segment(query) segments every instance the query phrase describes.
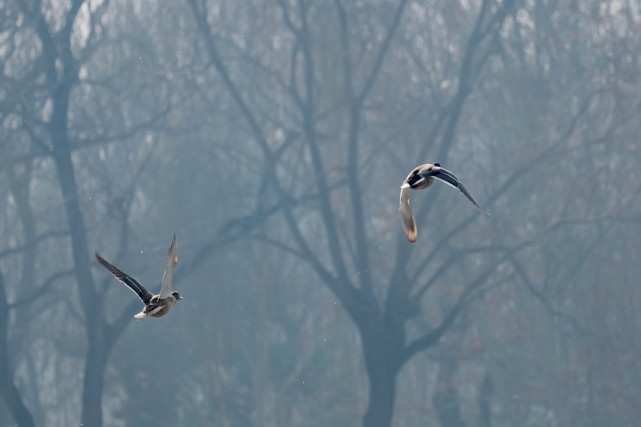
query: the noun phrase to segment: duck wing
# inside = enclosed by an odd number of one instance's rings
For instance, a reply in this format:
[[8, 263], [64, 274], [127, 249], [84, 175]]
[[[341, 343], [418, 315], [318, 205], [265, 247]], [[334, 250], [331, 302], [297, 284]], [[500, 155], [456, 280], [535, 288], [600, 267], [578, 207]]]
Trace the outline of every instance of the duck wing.
[[151, 299], [153, 295], [148, 291], [134, 278], [125, 273], [107, 261], [103, 258], [97, 253], [95, 253], [96, 258], [100, 264], [101, 264], [111, 272], [117, 280], [123, 283], [128, 287], [141, 299], [144, 304], [148, 304]]
[[437, 170], [431, 172], [431, 176], [457, 189], [465, 195], [475, 206], [480, 212], [487, 216], [490, 216], [475, 200], [471, 195], [463, 184], [458, 179], [453, 173], [441, 167]]
[[173, 272], [178, 261], [177, 254], [176, 235], [174, 234], [171, 244], [169, 248], [167, 258], [165, 271], [163, 275], [159, 297], [161, 299], [167, 298], [172, 292], [172, 284]]
[[409, 194], [410, 189], [409, 185], [404, 184], [401, 188], [400, 197], [400, 203], [399, 210], [401, 215], [401, 219], [404, 232], [407, 238], [410, 243], [414, 243], [417, 238], [417, 228], [414, 217], [413, 212], [410, 205]]

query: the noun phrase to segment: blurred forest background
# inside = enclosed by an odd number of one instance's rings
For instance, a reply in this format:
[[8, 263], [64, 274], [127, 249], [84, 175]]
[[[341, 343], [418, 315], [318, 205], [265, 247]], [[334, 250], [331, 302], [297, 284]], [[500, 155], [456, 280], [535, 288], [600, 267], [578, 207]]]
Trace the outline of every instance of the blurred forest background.
[[[641, 426], [641, 204], [641, 1], [637, 0], [179, 0], [0, 0], [0, 426], [454, 426]], [[178, 233], [179, 257], [174, 286], [185, 298], [164, 319], [133, 320], [142, 303], [93, 259], [95, 250], [157, 293], [172, 233]], [[427, 191], [411, 193], [420, 233], [416, 245], [405, 242], [398, 216], [399, 187], [411, 168], [436, 160], [455, 173], [492, 217], [483, 218], [461, 194], [438, 183]]]

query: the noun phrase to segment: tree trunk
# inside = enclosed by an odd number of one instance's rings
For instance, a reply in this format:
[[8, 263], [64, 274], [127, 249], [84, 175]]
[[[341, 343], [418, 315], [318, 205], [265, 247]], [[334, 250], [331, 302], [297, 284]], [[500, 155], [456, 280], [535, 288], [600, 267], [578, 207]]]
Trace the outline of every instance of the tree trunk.
[[[22, 253], [21, 272], [16, 299], [23, 300], [36, 292], [36, 261], [38, 244], [36, 229], [36, 221], [30, 205], [31, 194], [30, 185], [32, 173], [30, 164], [23, 168], [17, 167], [8, 167], [6, 173], [11, 191], [14, 196], [16, 207], [22, 228], [22, 237], [25, 247]], [[11, 342], [7, 342], [8, 360], [19, 360], [20, 356], [25, 356], [25, 344], [30, 336], [34, 314], [30, 304], [26, 304], [13, 312], [14, 320], [12, 328], [13, 332]], [[38, 393], [29, 393], [31, 412], [37, 424], [44, 424], [45, 417]], [[33, 354], [26, 353], [26, 365], [29, 370], [27, 377], [29, 383], [25, 389], [34, 391], [38, 389], [37, 380], [38, 376], [33, 361]]]
[[104, 377], [108, 356], [108, 350], [100, 342], [90, 338], [88, 346], [84, 375], [82, 402], [81, 425], [88, 426], [101, 426], [103, 421], [102, 416], [102, 408], [101, 404], [103, 391]]
[[363, 427], [390, 427], [393, 413], [395, 397], [395, 374], [385, 370], [383, 367], [372, 367], [371, 369], [367, 369], [369, 381], [369, 402], [367, 410], [363, 418]]
[[32, 415], [24, 403], [19, 392], [13, 380], [13, 375], [8, 358], [8, 326], [9, 306], [7, 302], [2, 274], [0, 272], [0, 393], [3, 397], [9, 411], [12, 415], [16, 423], [21, 427], [35, 427]]
[[363, 427], [389, 427], [393, 416], [396, 387], [395, 383], [397, 374], [401, 364], [396, 351], [397, 347], [392, 344], [388, 338], [389, 331], [386, 331], [384, 327], [376, 327], [370, 333], [362, 334], [363, 340], [363, 350], [366, 369], [369, 381], [369, 401], [367, 410], [363, 418]]
[[107, 361], [108, 345], [105, 335], [106, 330], [102, 313], [102, 305], [96, 301], [96, 293], [87, 258], [87, 246], [82, 215], [80, 208], [71, 158], [71, 152], [56, 154], [55, 159], [66, 210], [68, 226], [70, 231], [75, 271], [75, 276], [85, 314], [86, 330], [88, 340], [83, 385], [82, 408], [81, 423], [86, 426], [102, 426], [101, 400], [103, 391], [104, 373]]
[[102, 311], [102, 306], [97, 299], [94, 281], [89, 266], [87, 242], [77, 185], [67, 131], [68, 102], [71, 88], [62, 84], [54, 100], [54, 112], [51, 124], [52, 138], [55, 148], [53, 156], [57, 171], [70, 235], [74, 266], [74, 274], [85, 316], [87, 339], [88, 340], [83, 385], [81, 424], [87, 426], [98, 427], [102, 425], [102, 414], [101, 401], [103, 389], [104, 375], [110, 344], [107, 339], [107, 328]]

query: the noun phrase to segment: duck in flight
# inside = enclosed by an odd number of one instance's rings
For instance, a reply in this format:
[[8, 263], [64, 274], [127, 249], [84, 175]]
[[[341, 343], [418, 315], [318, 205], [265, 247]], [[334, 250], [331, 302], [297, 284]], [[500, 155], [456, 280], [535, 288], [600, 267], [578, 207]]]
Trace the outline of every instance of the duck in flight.
[[154, 317], [161, 317], [168, 313], [177, 301], [183, 299], [177, 291], [171, 291], [173, 272], [178, 260], [177, 255], [176, 236], [174, 235], [168, 253], [166, 267], [162, 280], [160, 294], [154, 296], [134, 278], [125, 273], [104, 259], [97, 253], [95, 253], [96, 259], [115, 276], [115, 278], [130, 288], [142, 301], [145, 305], [142, 311], [134, 316], [135, 318]]
[[487, 212], [481, 208], [464, 186], [453, 173], [440, 166], [439, 163], [421, 165], [412, 170], [401, 187], [400, 198], [400, 209], [402, 223], [405, 234], [410, 243], [415, 243], [417, 236], [417, 229], [413, 213], [410, 205], [409, 194], [410, 189], [420, 190], [428, 188], [437, 179], [461, 191], [476, 207], [483, 215], [490, 216]]

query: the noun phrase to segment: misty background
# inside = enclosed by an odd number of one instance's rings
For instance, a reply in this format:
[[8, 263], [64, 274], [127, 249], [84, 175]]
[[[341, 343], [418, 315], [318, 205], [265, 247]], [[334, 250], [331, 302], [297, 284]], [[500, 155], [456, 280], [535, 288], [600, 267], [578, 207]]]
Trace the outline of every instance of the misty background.
[[[641, 261], [641, 2], [637, 0], [370, 0], [0, 0], [0, 426], [370, 426], [641, 426]], [[95, 251], [157, 293], [172, 233], [177, 233], [179, 259], [173, 286], [184, 298], [162, 319], [132, 319], [143, 304], [94, 259]], [[410, 193], [420, 235], [413, 246], [404, 239], [398, 212], [399, 187], [412, 167], [434, 161], [454, 172], [492, 217], [484, 217], [458, 192], [438, 182], [426, 191]]]

